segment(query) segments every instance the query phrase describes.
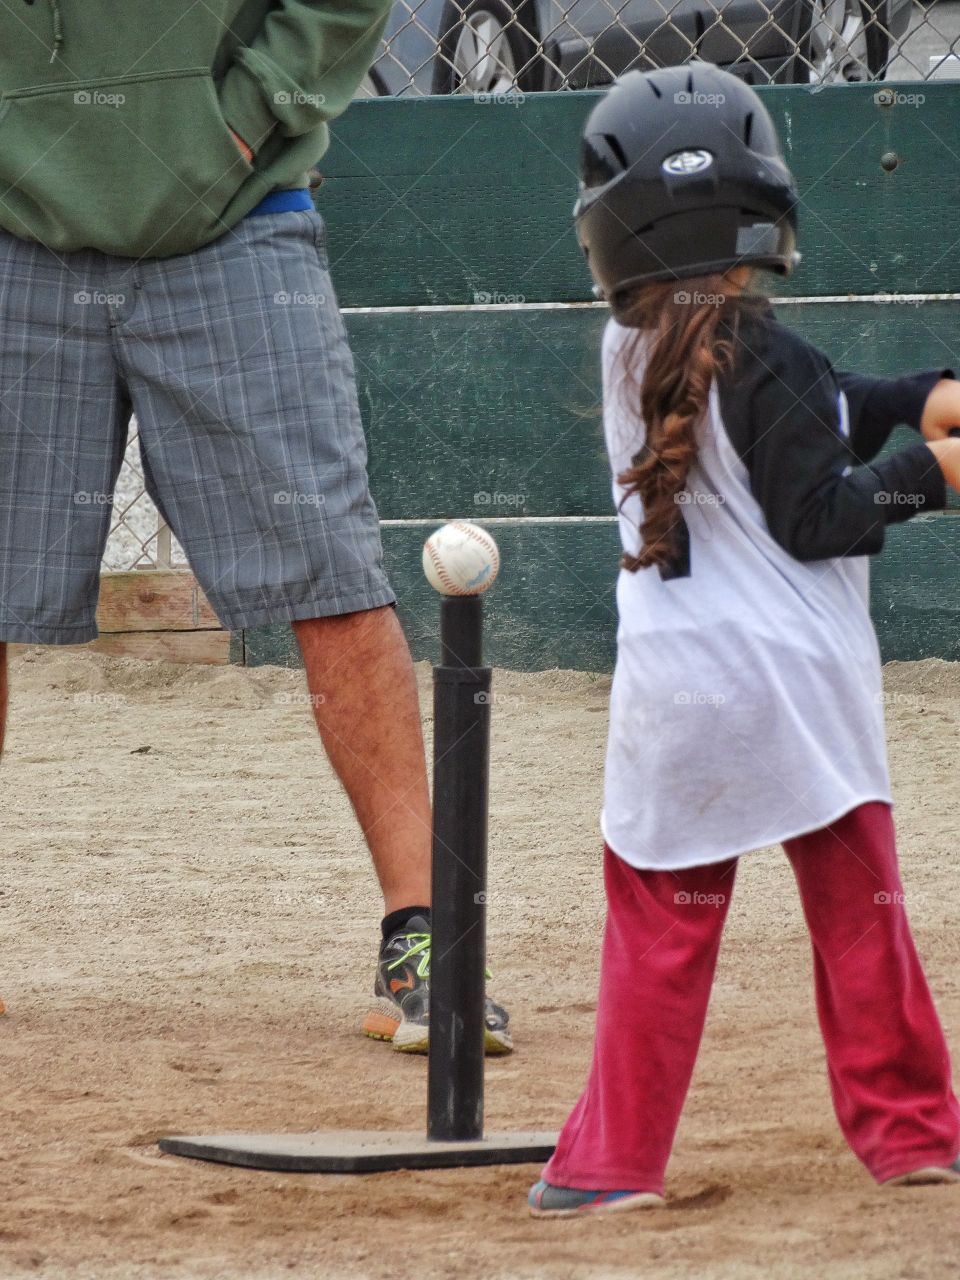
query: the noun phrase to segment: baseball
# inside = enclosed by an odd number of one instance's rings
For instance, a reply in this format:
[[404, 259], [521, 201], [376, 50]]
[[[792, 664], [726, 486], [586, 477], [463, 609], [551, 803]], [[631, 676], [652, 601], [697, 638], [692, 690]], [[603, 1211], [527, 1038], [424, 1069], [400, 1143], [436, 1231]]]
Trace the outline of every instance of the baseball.
[[478, 525], [464, 521], [453, 521], [439, 528], [426, 541], [423, 552], [423, 570], [430, 584], [441, 594], [451, 596], [480, 594], [488, 589], [498, 574], [500, 563], [498, 547], [492, 536]]

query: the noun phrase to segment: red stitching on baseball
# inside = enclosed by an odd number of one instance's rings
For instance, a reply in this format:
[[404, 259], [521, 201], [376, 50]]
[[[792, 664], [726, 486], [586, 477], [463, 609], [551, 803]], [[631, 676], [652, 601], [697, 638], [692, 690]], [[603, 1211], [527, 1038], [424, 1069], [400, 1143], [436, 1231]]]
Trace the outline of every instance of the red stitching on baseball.
[[498, 571], [500, 561], [499, 550], [491, 536], [482, 528], [471, 526], [468, 522], [454, 521], [452, 526], [459, 529], [469, 537], [479, 542], [491, 556], [492, 568]]
[[452, 580], [447, 573], [440, 559], [439, 554], [432, 542], [428, 540], [426, 547], [439, 579], [450, 594], [462, 595], [468, 594]]

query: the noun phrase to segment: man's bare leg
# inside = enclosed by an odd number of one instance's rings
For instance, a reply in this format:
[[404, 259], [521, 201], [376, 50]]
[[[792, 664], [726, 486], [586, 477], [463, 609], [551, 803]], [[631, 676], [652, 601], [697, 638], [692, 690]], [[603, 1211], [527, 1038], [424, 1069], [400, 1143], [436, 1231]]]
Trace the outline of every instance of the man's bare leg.
[[8, 699], [7, 650], [7, 644], [0, 642], [0, 754], [2, 754], [7, 716]]
[[385, 607], [341, 616], [294, 622], [293, 628], [303, 656], [316, 720], [324, 747], [350, 799], [369, 846], [384, 897], [386, 914], [415, 905], [430, 905], [431, 813], [415, 676], [407, 643], [393, 608]]
[[[374, 1000], [361, 1030], [374, 1039], [392, 1041], [394, 1048], [407, 1053], [426, 1053], [429, 1041], [429, 921], [422, 909], [430, 904], [431, 814], [415, 677], [407, 644], [393, 609], [388, 607], [329, 619], [317, 619], [292, 624], [303, 654], [318, 727], [327, 752], [351, 800], [368, 843], [385, 898], [384, 940], [379, 959]], [[510, 1053], [512, 1046], [507, 1010], [487, 998], [484, 1019], [485, 1050], [490, 1054]]]
[[[2, 756], [4, 738], [7, 715], [8, 699], [7, 652], [7, 644], [0, 641], [0, 756]], [[0, 1016], [6, 1012], [4, 1002], [0, 998]]]

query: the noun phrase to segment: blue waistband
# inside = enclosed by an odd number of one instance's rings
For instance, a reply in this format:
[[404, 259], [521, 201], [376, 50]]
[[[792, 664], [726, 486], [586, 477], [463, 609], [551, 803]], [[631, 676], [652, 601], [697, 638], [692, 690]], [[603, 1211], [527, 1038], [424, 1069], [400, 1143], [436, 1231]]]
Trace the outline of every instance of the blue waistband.
[[306, 210], [312, 208], [313, 204], [308, 188], [279, 190], [270, 193], [248, 213], [247, 217], [297, 210]]

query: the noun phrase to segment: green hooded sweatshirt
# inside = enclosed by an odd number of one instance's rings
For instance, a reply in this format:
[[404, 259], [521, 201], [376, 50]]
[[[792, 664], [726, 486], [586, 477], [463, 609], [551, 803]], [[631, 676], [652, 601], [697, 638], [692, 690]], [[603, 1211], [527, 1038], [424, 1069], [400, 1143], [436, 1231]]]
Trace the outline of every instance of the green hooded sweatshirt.
[[[112, 0], [9, 0], [0, 43], [0, 227], [58, 251], [92, 248], [123, 257], [161, 257], [187, 253], [223, 234], [272, 190], [307, 186], [307, 173], [328, 146], [327, 121], [344, 111], [376, 54], [392, 0], [158, 0], [124, 5]], [[231, 136], [232, 128], [255, 153], [249, 165]]]

